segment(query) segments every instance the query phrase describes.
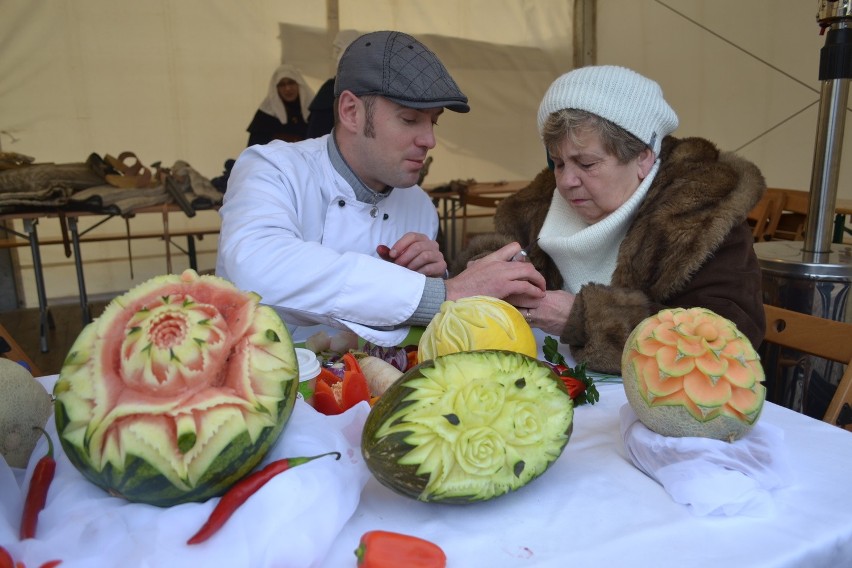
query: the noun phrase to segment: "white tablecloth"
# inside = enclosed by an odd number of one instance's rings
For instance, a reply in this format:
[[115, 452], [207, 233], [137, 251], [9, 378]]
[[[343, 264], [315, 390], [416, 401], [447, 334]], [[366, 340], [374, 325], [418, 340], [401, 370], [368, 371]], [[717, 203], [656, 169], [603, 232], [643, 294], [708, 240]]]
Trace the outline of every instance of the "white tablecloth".
[[840, 429], [767, 402], [761, 419], [783, 428], [797, 482], [774, 493], [776, 514], [765, 518], [696, 516], [670, 498], [663, 488], [635, 468], [626, 457], [619, 430], [619, 409], [626, 401], [621, 385], [602, 385], [600, 403], [576, 408], [574, 433], [561, 457], [544, 475], [523, 489], [489, 502], [466, 506], [424, 504], [395, 495], [371, 478], [362, 493], [359, 506], [333, 546], [323, 566], [334, 567], [350, 566], [351, 554], [364, 530], [379, 528], [410, 533], [435, 541], [447, 552], [449, 568], [488, 567], [691, 567], [712, 566], [832, 568], [852, 567], [852, 434]]
[[[305, 513], [304, 520], [271, 535], [267, 527], [274, 512], [286, 517], [289, 502], [271, 497], [283, 489], [270, 488], [266, 515], [234, 517], [225, 542], [256, 549], [252, 563], [232, 564], [233, 557], [206, 553], [198, 547], [191, 554], [159, 555], [153, 564], [154, 553], [144, 551], [160, 546], [180, 547], [212, 504], [181, 506], [192, 527], [184, 526], [174, 512], [148, 512], [130, 527], [120, 527], [122, 538], [113, 547], [92, 550], [89, 561], [68, 559], [62, 568], [78, 566], [183, 566], [187, 563], [208, 566], [314, 566], [336, 568], [355, 567], [354, 549], [365, 530], [384, 529], [417, 535], [439, 544], [447, 552], [449, 568], [494, 567], [683, 567], [718, 566], [835, 568], [852, 566], [852, 434], [767, 402], [761, 419], [782, 428], [796, 478], [791, 486], [774, 492], [775, 512], [769, 516], [701, 517], [673, 501], [661, 486], [640, 472], [627, 460], [619, 431], [619, 409], [626, 401], [620, 384], [602, 385], [600, 403], [576, 408], [574, 435], [552, 469], [523, 489], [488, 502], [464, 506], [425, 504], [395, 494], [368, 476], [356, 507], [342, 506], [332, 517], [345, 519], [341, 527], [323, 523], [323, 510]], [[302, 404], [289, 423], [277, 452], [304, 451], [319, 424], [327, 430], [319, 451], [345, 447], [347, 435], [366, 417], [360, 406], [341, 418], [324, 417]], [[58, 541], [46, 552], [39, 541], [16, 542], [11, 535], [18, 525], [6, 506], [6, 519], [0, 518], [0, 542], [34, 566], [42, 560], [64, 557]], [[351, 454], [339, 482], [344, 495], [358, 494], [366, 468]], [[70, 512], [57, 509], [61, 495], [51, 492], [40, 526], [49, 540], [57, 522]], [[328, 552], [304, 551], [305, 536], [324, 534]], [[146, 540], [165, 519], [177, 524], [177, 536], [159, 534], [157, 543]], [[282, 562], [289, 542], [302, 558], [314, 558], [314, 562]], [[314, 462], [317, 472], [326, 475], [333, 462]], [[122, 546], [132, 546], [135, 562], [122, 555]], [[57, 475], [75, 476], [76, 470], [61, 467]], [[337, 429], [342, 431], [336, 446], [331, 442]], [[81, 542], [93, 535], [79, 534]]]

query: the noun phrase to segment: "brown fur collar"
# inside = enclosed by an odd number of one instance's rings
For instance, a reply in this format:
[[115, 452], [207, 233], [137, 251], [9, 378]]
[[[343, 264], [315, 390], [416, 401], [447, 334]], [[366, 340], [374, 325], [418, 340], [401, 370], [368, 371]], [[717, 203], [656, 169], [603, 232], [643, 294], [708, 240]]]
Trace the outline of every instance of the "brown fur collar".
[[651, 299], [662, 302], [684, 288], [692, 276], [719, 246], [734, 226], [741, 224], [765, 191], [765, 181], [755, 165], [730, 153], [719, 152], [710, 142], [699, 138], [690, 138], [679, 141], [669, 140], [661, 152], [661, 167], [619, 251], [619, 257], [612, 281], [612, 286], [628, 286], [645, 290]]

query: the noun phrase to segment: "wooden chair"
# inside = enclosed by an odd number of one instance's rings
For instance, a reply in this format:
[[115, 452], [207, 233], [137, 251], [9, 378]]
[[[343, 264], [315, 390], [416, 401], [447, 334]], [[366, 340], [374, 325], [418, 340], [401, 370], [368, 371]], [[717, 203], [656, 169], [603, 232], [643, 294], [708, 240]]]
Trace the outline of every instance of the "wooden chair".
[[764, 304], [767, 326], [766, 336], [764, 341], [841, 363], [846, 364], [846, 368], [823, 418], [824, 421], [852, 431], [852, 324], [818, 317]]
[[755, 242], [768, 241], [773, 239], [785, 207], [786, 197], [783, 193], [771, 193], [767, 191], [749, 213], [747, 218], [752, 226], [753, 234]]
[[16, 362], [24, 362], [30, 369], [31, 374], [35, 377], [42, 376], [42, 372], [33, 362], [13, 338], [9, 332], [0, 323], [0, 357], [4, 357]]
[[804, 234], [809, 205], [809, 191], [777, 188], [767, 188], [766, 193], [772, 195], [781, 195], [784, 199], [784, 206], [773, 235], [774, 239], [795, 240], [804, 240]]

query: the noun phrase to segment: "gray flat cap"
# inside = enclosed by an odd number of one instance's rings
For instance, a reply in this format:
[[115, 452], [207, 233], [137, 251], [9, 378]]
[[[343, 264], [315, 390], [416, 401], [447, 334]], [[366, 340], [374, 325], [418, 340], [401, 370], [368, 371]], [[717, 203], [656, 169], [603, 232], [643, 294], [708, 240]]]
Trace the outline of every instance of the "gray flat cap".
[[465, 113], [470, 110], [467, 99], [436, 55], [416, 39], [404, 33], [392, 31], [380, 31], [362, 35], [350, 44], [339, 62], [335, 84], [334, 95], [338, 96], [346, 89], [357, 95], [379, 95], [404, 106], [418, 109], [444, 107], [452, 111]]

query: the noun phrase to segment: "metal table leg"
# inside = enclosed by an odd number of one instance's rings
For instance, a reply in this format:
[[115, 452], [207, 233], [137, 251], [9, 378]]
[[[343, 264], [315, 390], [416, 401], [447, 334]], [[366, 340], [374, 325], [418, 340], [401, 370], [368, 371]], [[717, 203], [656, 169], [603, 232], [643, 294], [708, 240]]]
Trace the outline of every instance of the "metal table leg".
[[80, 236], [78, 230], [77, 217], [68, 217], [68, 224], [72, 239], [72, 245], [77, 278], [78, 284], [79, 298], [82, 317], [82, 323], [84, 327], [92, 321], [87, 295], [80, 244]]
[[169, 275], [173, 273], [172, 269], [171, 248], [171, 241], [169, 225], [169, 219], [168, 210], [164, 207], [162, 212], [162, 216], [164, 232], [164, 236], [166, 259], [166, 271]]
[[852, 233], [849, 229], [846, 229], [846, 215], [842, 213], [836, 213], [835, 215], [832, 239], [832, 243], [843, 243], [844, 233]]
[[193, 235], [187, 235], [187, 254], [189, 258], [189, 265], [192, 270], [198, 271], [197, 256], [195, 243], [195, 239]]
[[49, 352], [47, 336], [50, 323], [50, 315], [46, 296], [43, 271], [40, 254], [37, 227], [38, 219], [23, 219], [24, 228], [29, 240], [33, 262], [40, 316], [40, 348], [43, 353]]

